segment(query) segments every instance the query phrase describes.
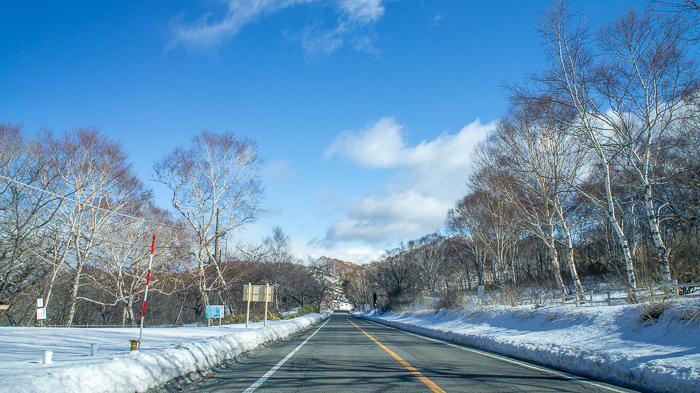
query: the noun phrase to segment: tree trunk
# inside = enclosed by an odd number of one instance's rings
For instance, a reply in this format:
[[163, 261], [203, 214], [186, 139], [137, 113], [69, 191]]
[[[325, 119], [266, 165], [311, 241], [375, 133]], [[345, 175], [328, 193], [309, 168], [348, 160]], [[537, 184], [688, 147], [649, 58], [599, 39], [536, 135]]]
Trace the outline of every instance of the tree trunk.
[[612, 194], [611, 185], [610, 168], [608, 162], [604, 162], [605, 176], [606, 208], [607, 217], [617, 236], [620, 245], [623, 251], [623, 256], [625, 261], [628, 280], [628, 285], [631, 292], [635, 291], [637, 287], [636, 278], [634, 270], [634, 262], [630, 250], [629, 244], [625, 236], [624, 231], [618, 222], [616, 218], [614, 202]]
[[71, 326], [73, 325], [73, 321], [77, 307], [77, 294], [79, 289], [82, 270], [84, 262], [79, 262], [76, 268], [75, 275], [73, 281], [71, 292], [69, 312], [67, 318], [67, 325]]
[[561, 273], [561, 268], [558, 253], [555, 246], [551, 244], [547, 243], [547, 255], [551, 266], [554, 272], [556, 282], [558, 287], [563, 295], [568, 295], [567, 290], [562, 278]]
[[577, 270], [575, 263], [574, 254], [573, 239], [570, 231], [566, 221], [564, 218], [563, 211], [559, 209], [558, 214], [559, 212], [561, 226], [567, 241], [567, 257], [569, 265], [571, 275], [575, 285], [577, 293], [582, 293], [584, 292]]
[[661, 270], [662, 280], [667, 283], [671, 282], [671, 276], [669, 258], [670, 249], [667, 249], [661, 236], [659, 228], [659, 220], [655, 212], [652, 195], [651, 185], [647, 184], [645, 187], [644, 198], [644, 203], [652, 238], [656, 247]]

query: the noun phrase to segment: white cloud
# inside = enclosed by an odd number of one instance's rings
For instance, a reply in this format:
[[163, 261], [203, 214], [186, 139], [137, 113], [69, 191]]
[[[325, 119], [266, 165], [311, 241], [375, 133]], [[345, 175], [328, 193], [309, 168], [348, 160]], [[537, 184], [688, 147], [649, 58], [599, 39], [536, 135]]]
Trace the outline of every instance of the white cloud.
[[379, 20], [383, 15], [385, 9], [382, 4], [382, 0], [340, 0], [339, 3], [340, 8], [349, 22], [361, 24], [367, 24]]
[[443, 19], [443, 16], [439, 14], [436, 14], [431, 20], [433, 23], [431, 27], [432, 28], [436, 27], [441, 19]]
[[306, 243], [293, 242], [293, 247], [296, 257], [301, 260], [305, 260], [309, 257], [316, 258], [323, 256], [329, 257], [357, 264], [366, 264], [380, 259], [385, 251], [379, 248], [371, 247], [365, 245], [355, 244], [349, 245], [345, 247], [335, 247], [329, 248], [319, 242], [319, 239], [315, 239]]
[[306, 31], [302, 38], [302, 45], [307, 53], [329, 53], [341, 47], [345, 40], [352, 36], [353, 48], [357, 51], [365, 51], [371, 53], [377, 53], [372, 35], [360, 34], [366, 26], [378, 21], [383, 16], [385, 9], [381, 0], [337, 0], [337, 7], [339, 15], [337, 28], [326, 30], [311, 26], [307, 27]]
[[328, 231], [326, 238], [330, 240], [359, 240], [377, 243], [396, 236], [401, 237], [413, 237], [438, 230], [442, 225], [446, 211], [451, 207], [454, 201], [445, 201], [430, 195], [426, 195], [412, 191], [398, 193], [384, 196], [373, 196], [366, 198], [356, 198], [348, 204], [346, 217], [335, 223]]
[[289, 179], [294, 173], [287, 162], [282, 160], [274, 160], [264, 165], [261, 171], [261, 175], [264, 179], [273, 181], [284, 180]]
[[[183, 23], [180, 19], [172, 22], [173, 37], [166, 50], [181, 44], [189, 48], [199, 49], [217, 46], [237, 35], [245, 25], [255, 22], [260, 18], [280, 11], [290, 7], [311, 3], [327, 3], [320, 0], [227, 0], [228, 8], [224, 16], [217, 19], [210, 13], [200, 16], [194, 23]], [[341, 47], [346, 39], [352, 39], [355, 50], [364, 50], [370, 52], [375, 52], [371, 37], [365, 34], [355, 37], [363, 28], [379, 20], [384, 15], [384, 7], [381, 0], [336, 0], [329, 2], [334, 4], [338, 18], [337, 27], [327, 30], [311, 27], [307, 27], [301, 39], [304, 49], [309, 53], [329, 53]]]
[[347, 130], [338, 135], [334, 141], [325, 151], [325, 158], [329, 159], [334, 155], [339, 154], [349, 158], [360, 165], [371, 168], [410, 168], [422, 171], [437, 169], [441, 171], [460, 169], [468, 166], [470, 162], [470, 154], [476, 144], [483, 139], [488, 132], [493, 129], [493, 124], [482, 125], [478, 120], [466, 126], [456, 134], [443, 133], [434, 140], [430, 141], [424, 140], [414, 147], [408, 147], [402, 132], [403, 126], [398, 124], [393, 117], [385, 117], [357, 132]]
[[294, 5], [311, 2], [317, 0], [228, 0], [228, 9], [224, 17], [217, 20], [211, 21], [212, 14], [208, 13], [201, 16], [194, 23], [184, 24], [179, 21], [173, 21], [173, 39], [167, 49], [169, 49], [179, 44], [196, 48], [204, 48], [218, 45], [236, 35], [245, 25], [253, 22], [265, 14], [271, 14]]
[[443, 133], [433, 140], [425, 140], [412, 147], [408, 145], [403, 133], [403, 127], [392, 118], [386, 117], [358, 131], [346, 131], [338, 135], [325, 152], [326, 160], [337, 155], [342, 156], [363, 167], [374, 169], [396, 168], [398, 173], [387, 185], [388, 195], [375, 195], [365, 198], [355, 198], [346, 205], [346, 216], [330, 227], [322, 243], [330, 246], [338, 241], [359, 240], [373, 242], [381, 242], [392, 238], [415, 237], [441, 229], [447, 211], [461, 195], [470, 172], [471, 154], [476, 144], [483, 140], [494, 127], [493, 123], [483, 125], [478, 120], [466, 126], [456, 134]]
[[406, 150], [405, 142], [401, 134], [402, 126], [396, 123], [394, 118], [383, 118], [375, 123], [366, 127], [359, 132], [345, 131], [338, 135], [335, 140], [325, 151], [325, 160], [330, 159], [334, 154], [339, 154], [349, 158], [362, 166], [373, 168], [388, 168], [397, 166], [401, 160], [400, 154]]

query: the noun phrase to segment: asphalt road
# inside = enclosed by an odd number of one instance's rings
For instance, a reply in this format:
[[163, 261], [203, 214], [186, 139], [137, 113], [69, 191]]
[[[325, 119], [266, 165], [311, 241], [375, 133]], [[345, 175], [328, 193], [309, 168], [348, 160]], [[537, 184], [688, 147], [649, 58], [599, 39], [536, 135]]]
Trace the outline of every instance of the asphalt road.
[[627, 389], [483, 352], [399, 331], [342, 313], [335, 313], [330, 319], [292, 340], [281, 342], [261, 350], [176, 391], [189, 392], [359, 392], [476, 392], [633, 392]]

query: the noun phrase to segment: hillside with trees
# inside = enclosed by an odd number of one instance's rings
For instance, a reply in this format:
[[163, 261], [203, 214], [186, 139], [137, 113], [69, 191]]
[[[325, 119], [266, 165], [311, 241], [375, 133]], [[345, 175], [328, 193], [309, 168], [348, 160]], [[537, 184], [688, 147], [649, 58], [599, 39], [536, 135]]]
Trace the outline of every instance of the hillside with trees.
[[425, 295], [440, 298], [443, 306], [453, 306], [454, 294], [475, 291], [477, 286], [518, 297], [533, 291], [546, 290], [563, 295], [582, 293], [604, 282], [626, 292], [629, 302], [635, 302], [637, 290], [652, 284], [695, 283], [700, 282], [700, 160], [700, 96], [696, 54], [699, 9], [693, 1], [655, 2], [645, 9], [625, 9], [609, 24], [593, 25], [568, 2], [556, 0], [543, 15], [538, 27], [547, 67], [525, 74], [521, 81], [505, 86], [511, 103], [492, 134], [472, 153], [474, 168], [467, 185], [468, 191], [446, 215], [445, 232], [430, 234], [400, 245], [352, 276], [347, 286], [349, 296], [356, 305], [373, 304], [377, 293], [378, 306], [394, 310]]

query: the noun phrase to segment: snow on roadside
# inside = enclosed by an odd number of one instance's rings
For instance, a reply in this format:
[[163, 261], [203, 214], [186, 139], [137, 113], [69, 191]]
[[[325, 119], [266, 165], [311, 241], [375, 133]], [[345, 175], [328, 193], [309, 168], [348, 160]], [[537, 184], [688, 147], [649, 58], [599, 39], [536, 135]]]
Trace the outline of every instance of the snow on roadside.
[[[245, 329], [245, 324], [195, 328], [145, 328], [142, 350], [129, 352], [129, 340], [138, 338], [138, 328], [102, 329], [7, 327], [0, 327], [0, 392], [144, 392], [148, 389], [162, 385], [170, 380], [196, 372], [204, 372], [213, 367], [244, 352], [251, 350], [264, 343], [285, 338], [326, 318], [331, 314], [309, 314], [286, 321], [269, 321], [267, 329], [260, 323], [251, 324], [251, 329]], [[54, 350], [53, 364], [42, 364], [44, 350]], [[89, 357], [91, 343], [99, 343], [99, 356]]]
[[[363, 314], [359, 316], [408, 331], [528, 361], [557, 369], [640, 390], [659, 392], [700, 392], [700, 316], [693, 314], [689, 315], [687, 306], [678, 305], [666, 310], [657, 321], [642, 322], [640, 305], [587, 307], [551, 306], [535, 309], [530, 306], [511, 307], [497, 306], [439, 311], [420, 311], [407, 313]], [[691, 307], [697, 311], [697, 303]]]

